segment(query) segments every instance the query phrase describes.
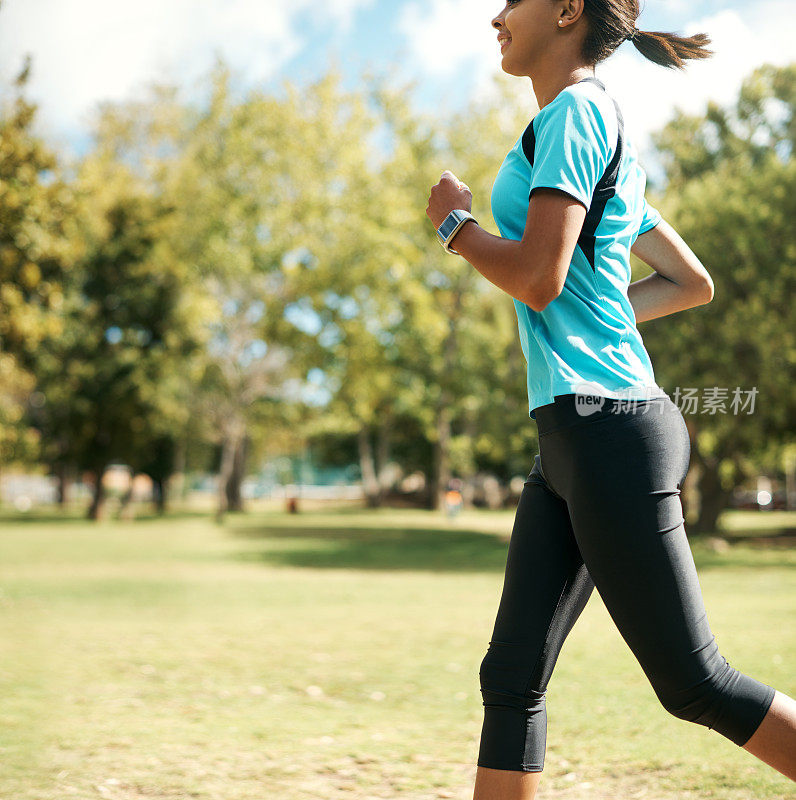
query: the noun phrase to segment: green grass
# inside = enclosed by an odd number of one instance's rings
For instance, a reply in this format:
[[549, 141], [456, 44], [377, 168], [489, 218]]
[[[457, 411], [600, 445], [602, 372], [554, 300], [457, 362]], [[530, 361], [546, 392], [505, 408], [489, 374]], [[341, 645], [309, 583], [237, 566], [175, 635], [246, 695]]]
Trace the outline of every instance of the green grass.
[[[430, 511], [349, 511], [284, 515], [275, 511], [231, 518], [223, 528], [198, 515], [91, 526], [78, 519], [4, 517], [0, 522], [0, 793], [2, 800], [193, 798], [228, 800], [337, 800], [341, 798], [471, 798], [482, 712], [477, 672], [489, 640], [501, 589], [512, 512], [468, 512], [453, 523]], [[664, 711], [595, 593], [562, 652], [548, 692], [549, 723], [547, 769], [538, 798], [774, 800], [793, 796], [793, 784], [715, 732], [674, 719]], [[796, 549], [758, 547], [753, 540], [741, 539], [723, 554], [698, 541], [693, 545], [711, 625], [730, 664], [792, 695], [796, 695]], [[737, 538], [756, 527], [760, 515], [725, 515], [722, 526]], [[779, 528], [793, 527], [794, 515], [779, 514]]]

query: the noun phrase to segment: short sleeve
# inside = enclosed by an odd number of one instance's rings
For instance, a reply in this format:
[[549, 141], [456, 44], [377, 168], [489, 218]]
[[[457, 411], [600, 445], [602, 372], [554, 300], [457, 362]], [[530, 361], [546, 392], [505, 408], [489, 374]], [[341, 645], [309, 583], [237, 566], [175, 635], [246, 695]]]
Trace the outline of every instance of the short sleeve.
[[653, 207], [648, 204], [645, 197], [643, 203], [643, 213], [641, 222], [638, 233], [640, 235], [647, 232], [656, 226], [662, 219], [661, 214]]
[[562, 190], [590, 208], [595, 188], [605, 171], [612, 156], [605, 121], [596, 102], [580, 93], [565, 90], [548, 106], [540, 111], [534, 121], [535, 144], [530, 193], [539, 188], [554, 188]]

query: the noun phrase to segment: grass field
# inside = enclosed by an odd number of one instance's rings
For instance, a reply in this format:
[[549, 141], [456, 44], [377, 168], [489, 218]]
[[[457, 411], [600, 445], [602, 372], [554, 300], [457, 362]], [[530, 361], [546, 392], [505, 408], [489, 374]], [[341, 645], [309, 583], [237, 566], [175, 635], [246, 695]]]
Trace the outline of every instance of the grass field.
[[[201, 515], [89, 525], [81, 520], [5, 515], [0, 522], [0, 794], [2, 800], [201, 798], [219, 800], [340, 800], [344, 798], [471, 798], [482, 711], [477, 672], [490, 636], [502, 582], [512, 512], [469, 512], [452, 522], [430, 511], [349, 511], [288, 516], [274, 511], [230, 518], [222, 528]], [[793, 784], [715, 732], [677, 720], [664, 711], [595, 593], [563, 650], [548, 691], [549, 724], [547, 766], [539, 798], [780, 800], [794, 797]], [[796, 548], [757, 545], [754, 538], [795, 526], [796, 514], [725, 514], [727, 535], [738, 542], [718, 553], [699, 541], [693, 545], [711, 625], [730, 664], [792, 695], [796, 695]]]

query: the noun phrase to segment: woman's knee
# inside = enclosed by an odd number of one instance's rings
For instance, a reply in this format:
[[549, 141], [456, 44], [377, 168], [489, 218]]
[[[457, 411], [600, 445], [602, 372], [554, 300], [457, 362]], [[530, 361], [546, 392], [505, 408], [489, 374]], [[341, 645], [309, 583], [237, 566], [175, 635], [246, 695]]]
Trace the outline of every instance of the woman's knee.
[[536, 658], [527, 645], [491, 642], [489, 649], [481, 663], [479, 673], [484, 709], [484, 718], [479, 750], [478, 765], [484, 767], [522, 772], [542, 771], [544, 765], [547, 722], [544, 689], [534, 685], [532, 672]]
[[665, 710], [676, 718], [713, 728], [713, 723], [720, 713], [725, 695], [724, 689], [726, 680], [723, 671], [710, 673], [707, 677], [692, 685], [672, 685], [667, 683], [664, 689], [654, 685], [658, 699]]
[[744, 744], [756, 729], [768, 709], [773, 691], [770, 687], [735, 669], [719, 654], [711, 668], [707, 669], [699, 680], [681, 681], [677, 683], [670, 680], [653, 682], [653, 687], [664, 709], [677, 718], [712, 729], [739, 745]]
[[479, 681], [484, 706], [505, 707], [528, 713], [540, 710], [544, 705], [544, 687], [534, 686], [532, 672], [538, 657], [537, 647], [516, 643], [505, 643], [492, 641], [479, 667]]

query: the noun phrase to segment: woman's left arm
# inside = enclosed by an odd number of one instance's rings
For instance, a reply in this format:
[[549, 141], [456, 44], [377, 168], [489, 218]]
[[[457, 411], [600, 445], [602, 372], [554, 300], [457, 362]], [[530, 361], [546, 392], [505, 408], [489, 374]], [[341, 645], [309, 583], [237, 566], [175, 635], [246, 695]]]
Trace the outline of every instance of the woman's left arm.
[[[456, 235], [452, 244], [457, 252], [493, 284], [536, 311], [541, 311], [561, 293], [576, 244], [581, 232], [587, 210], [581, 202], [564, 192], [556, 189], [538, 188], [532, 194], [522, 240], [517, 241], [494, 236], [476, 224], [465, 223]], [[432, 188], [426, 212], [436, 229], [452, 209], [471, 209], [472, 195], [466, 185], [460, 183], [451, 172], [445, 171], [437, 185]]]
[[628, 288], [628, 297], [633, 308], [637, 323], [658, 318], [705, 304], [711, 301], [714, 295], [714, 286], [711, 276], [698, 258], [674, 229], [662, 218], [657, 225], [637, 238], [631, 251], [656, 271], [651, 274], [630, 284]]

